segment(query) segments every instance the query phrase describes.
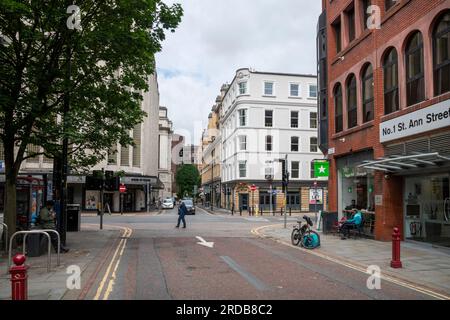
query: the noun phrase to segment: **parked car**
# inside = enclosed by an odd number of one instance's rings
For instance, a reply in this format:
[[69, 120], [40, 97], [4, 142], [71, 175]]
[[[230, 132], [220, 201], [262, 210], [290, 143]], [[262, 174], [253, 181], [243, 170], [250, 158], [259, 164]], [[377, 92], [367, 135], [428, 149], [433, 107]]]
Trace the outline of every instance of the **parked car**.
[[195, 206], [192, 200], [193, 199], [184, 199], [180, 202], [183, 202], [186, 206], [188, 214], [193, 215], [195, 215]]
[[172, 198], [166, 198], [165, 200], [164, 198], [162, 205], [162, 209], [173, 209], [175, 205], [175, 204]]

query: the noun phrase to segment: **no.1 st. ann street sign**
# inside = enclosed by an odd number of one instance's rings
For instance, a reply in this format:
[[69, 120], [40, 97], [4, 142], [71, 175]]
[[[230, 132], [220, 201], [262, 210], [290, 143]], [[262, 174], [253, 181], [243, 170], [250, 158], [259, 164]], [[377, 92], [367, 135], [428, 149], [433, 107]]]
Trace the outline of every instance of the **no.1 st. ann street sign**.
[[429, 131], [445, 127], [450, 126], [450, 100], [445, 101], [431, 106], [382, 123], [380, 125], [380, 142], [382, 143], [394, 140]]

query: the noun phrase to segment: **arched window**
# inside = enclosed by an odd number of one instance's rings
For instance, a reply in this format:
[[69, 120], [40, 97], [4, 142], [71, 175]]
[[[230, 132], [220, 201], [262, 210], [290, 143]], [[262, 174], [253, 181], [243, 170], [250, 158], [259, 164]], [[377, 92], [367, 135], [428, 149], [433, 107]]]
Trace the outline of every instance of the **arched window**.
[[363, 117], [363, 123], [368, 122], [374, 119], [374, 86], [373, 69], [371, 64], [368, 64], [365, 68], [362, 77], [362, 87]]
[[383, 61], [384, 79], [384, 102], [385, 114], [389, 114], [398, 110], [399, 110], [399, 97], [398, 74], [398, 57], [397, 52], [395, 48], [391, 48], [386, 54]]
[[343, 131], [343, 105], [342, 88], [340, 84], [339, 84], [335, 87], [334, 91], [334, 95], [335, 115], [335, 123], [336, 133]]
[[348, 127], [349, 129], [354, 127], [357, 126], [357, 88], [356, 79], [355, 75], [352, 74], [349, 78], [347, 82], [347, 103], [348, 123]]
[[407, 102], [408, 106], [413, 105], [420, 102], [424, 100], [425, 96], [424, 70], [423, 51], [423, 41], [422, 36], [420, 32], [415, 32], [409, 39], [406, 48], [405, 55], [406, 67], [406, 71], [407, 79], [406, 77], [407, 93]]
[[449, 91], [450, 91], [450, 10], [439, 18], [433, 33], [433, 43], [434, 59], [433, 63], [434, 69], [434, 77], [435, 95], [440, 95]]

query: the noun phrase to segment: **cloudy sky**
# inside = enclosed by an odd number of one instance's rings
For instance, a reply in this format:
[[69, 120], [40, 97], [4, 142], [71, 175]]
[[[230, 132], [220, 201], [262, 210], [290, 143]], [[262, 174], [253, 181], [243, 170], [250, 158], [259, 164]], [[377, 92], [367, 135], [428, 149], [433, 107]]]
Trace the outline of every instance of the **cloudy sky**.
[[161, 97], [161, 105], [168, 107], [170, 117], [174, 123], [175, 132], [189, 136], [195, 144], [199, 143], [202, 130], [207, 124], [207, 118], [222, 84], [231, 82], [237, 69], [247, 67], [262, 71], [316, 74], [316, 56], [315, 43], [317, 19], [321, 11], [321, 0], [166, 0], [166, 4], [181, 3], [184, 10], [184, 16], [181, 24], [174, 34], [169, 34], [163, 45], [163, 51], [157, 55], [159, 88]]

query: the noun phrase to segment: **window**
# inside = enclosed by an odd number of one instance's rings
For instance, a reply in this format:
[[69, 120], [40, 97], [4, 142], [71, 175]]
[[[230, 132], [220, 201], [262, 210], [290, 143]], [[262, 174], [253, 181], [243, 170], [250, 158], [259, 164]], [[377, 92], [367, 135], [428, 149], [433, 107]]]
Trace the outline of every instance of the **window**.
[[368, 122], [374, 119], [374, 86], [373, 73], [373, 69], [371, 63], [365, 67], [362, 78], [363, 92], [362, 91], [363, 97], [363, 123]]
[[40, 152], [40, 147], [32, 144], [28, 144], [26, 150], [27, 157], [28, 156], [34, 155], [34, 156], [27, 159], [26, 161], [29, 163], [39, 163], [39, 156], [35, 154], [41, 153]]
[[239, 147], [240, 151], [246, 151], [247, 149], [247, 137], [245, 136], [239, 136]]
[[347, 102], [348, 124], [348, 128], [352, 128], [356, 126], [357, 126], [357, 94], [356, 77], [352, 74], [348, 80], [347, 85]]
[[298, 152], [299, 150], [299, 137], [291, 137], [291, 151], [294, 152]]
[[310, 178], [315, 178], [315, 173], [314, 162], [313, 160], [310, 164]]
[[299, 112], [297, 111], [291, 111], [291, 128], [298, 128], [299, 124]]
[[239, 164], [239, 177], [241, 178], [245, 178], [247, 175], [247, 168], [246, 168], [247, 166], [246, 161], [240, 161]]
[[318, 141], [317, 137], [310, 137], [310, 152], [318, 152]]
[[239, 120], [240, 126], [246, 126], [246, 115], [247, 111], [246, 109], [243, 109], [239, 110]]
[[363, 30], [366, 30], [368, 27], [368, 21], [371, 15], [371, 14], [367, 12], [369, 7], [371, 6], [371, 0], [363, 0], [362, 2], [362, 6], [363, 14], [362, 12], [363, 22]]
[[129, 153], [129, 148], [126, 146], [121, 146], [121, 161], [120, 165], [123, 166], [128, 166], [130, 165], [129, 160], [130, 160]]
[[398, 0], [385, 0], [385, 11], [387, 11], [391, 8], [396, 4]]
[[335, 129], [336, 133], [343, 131], [343, 105], [342, 88], [340, 84], [339, 84], [335, 87], [334, 91], [334, 95], [335, 115]]
[[407, 102], [408, 106], [416, 104], [424, 100], [425, 96], [424, 70], [423, 51], [423, 43], [422, 36], [420, 32], [415, 32], [409, 39], [406, 47], [405, 58], [406, 62], [407, 86]]
[[242, 95], [247, 94], [247, 82], [240, 82], [239, 85], [239, 94]]
[[317, 85], [310, 84], [309, 87], [309, 97], [312, 98], [317, 98]]
[[341, 22], [339, 18], [334, 24], [333, 22], [333, 32], [334, 30], [336, 49], [336, 53], [337, 53], [341, 52], [342, 48], [342, 44], [341, 27]]
[[399, 110], [399, 100], [398, 77], [398, 57], [395, 48], [391, 48], [386, 54], [383, 62], [384, 78], [384, 100], [385, 114], [389, 114], [398, 110]]
[[355, 11], [354, 7], [352, 7], [346, 12], [348, 27], [348, 36], [349, 42], [352, 42], [355, 38]]
[[272, 127], [273, 125], [273, 110], [265, 110], [265, 127]]
[[264, 82], [264, 95], [270, 96], [274, 95], [274, 83], [272, 82]]
[[438, 21], [433, 34], [433, 48], [434, 58], [433, 62], [434, 72], [434, 79], [435, 95], [440, 95], [449, 91], [450, 91], [450, 11], [447, 11]]
[[299, 177], [299, 162], [297, 161], [292, 161], [291, 164], [291, 178], [296, 179], [300, 178]]
[[270, 136], [266, 136], [265, 147], [266, 151], [273, 151], [273, 137], [269, 135]]
[[117, 163], [117, 145], [113, 145], [108, 151], [108, 165], [116, 165]]
[[310, 115], [310, 128], [317, 128], [317, 112], [311, 112]]
[[290, 86], [290, 96], [293, 97], [299, 97], [300, 95], [300, 86], [299, 84], [295, 84], [291, 83]]

